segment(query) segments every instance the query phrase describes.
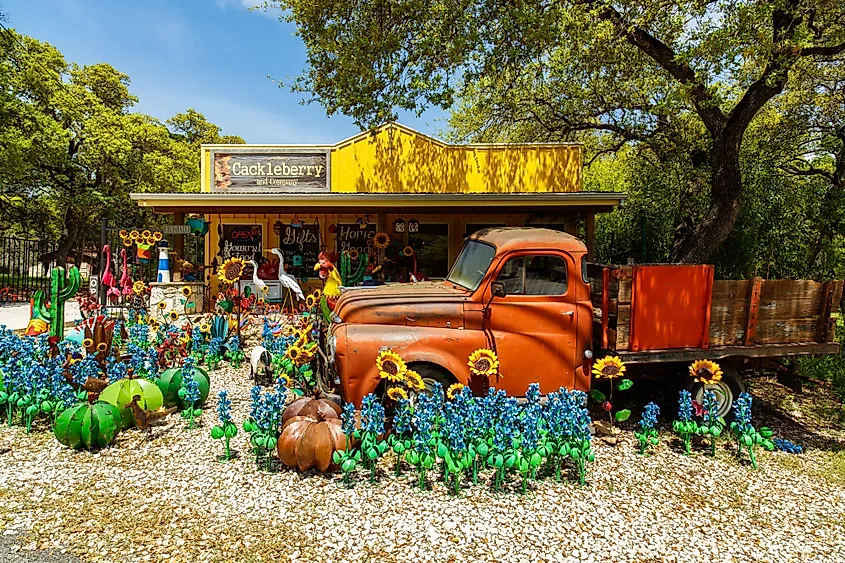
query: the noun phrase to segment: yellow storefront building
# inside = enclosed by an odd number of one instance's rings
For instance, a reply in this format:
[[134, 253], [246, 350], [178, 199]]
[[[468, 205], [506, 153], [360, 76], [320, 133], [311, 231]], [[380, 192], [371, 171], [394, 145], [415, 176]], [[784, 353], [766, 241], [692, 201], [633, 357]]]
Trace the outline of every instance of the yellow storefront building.
[[[369, 259], [373, 280], [396, 282], [444, 277], [469, 233], [488, 226], [550, 226], [583, 237], [591, 252], [594, 246], [594, 214], [611, 210], [626, 197], [620, 192], [583, 192], [582, 145], [573, 143], [450, 145], [393, 122], [330, 146], [304, 145], [203, 145], [201, 156], [201, 193], [136, 193], [131, 196], [140, 205], [161, 213], [173, 213], [175, 224], [183, 224], [186, 214], [200, 214], [211, 223], [205, 244], [206, 264], [219, 263], [231, 256], [276, 259], [269, 249], [281, 248], [287, 272], [293, 272], [307, 286], [320, 283], [313, 279], [313, 266], [321, 250], [334, 257], [345, 250]], [[217, 281], [209, 269], [210, 289], [214, 294]], [[259, 268], [260, 276], [269, 278], [267, 269]], [[376, 233], [387, 234], [378, 238], [379, 245], [373, 243]]]

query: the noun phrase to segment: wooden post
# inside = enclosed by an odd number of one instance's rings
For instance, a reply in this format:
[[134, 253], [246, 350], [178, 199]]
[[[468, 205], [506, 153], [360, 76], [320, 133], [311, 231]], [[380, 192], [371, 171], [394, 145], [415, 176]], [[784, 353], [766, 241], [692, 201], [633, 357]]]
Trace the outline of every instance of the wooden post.
[[756, 330], [758, 318], [759, 303], [762, 281], [762, 277], [754, 277], [750, 286], [749, 291], [746, 325], [743, 343], [746, 347], [752, 345], [756, 335]]
[[610, 302], [609, 288], [610, 284], [610, 276], [611, 272], [609, 267], [604, 267], [602, 270], [602, 314], [601, 318], [602, 344], [603, 349], [608, 349], [609, 310]]
[[591, 211], [586, 212], [585, 227], [586, 235], [587, 257], [588, 261], [591, 262], [595, 259], [595, 213]]
[[816, 334], [816, 342], [828, 342], [830, 339], [830, 319], [833, 307], [833, 298], [835, 283], [828, 281], [822, 285], [821, 293], [819, 317]]
[[[185, 253], [185, 235], [179, 234], [172, 234], [171, 247], [181, 260], [187, 260]], [[173, 213], [173, 225], [184, 225], [184, 212], [178, 211]], [[182, 276], [181, 271], [177, 268], [172, 268], [174, 281], [182, 281]]]

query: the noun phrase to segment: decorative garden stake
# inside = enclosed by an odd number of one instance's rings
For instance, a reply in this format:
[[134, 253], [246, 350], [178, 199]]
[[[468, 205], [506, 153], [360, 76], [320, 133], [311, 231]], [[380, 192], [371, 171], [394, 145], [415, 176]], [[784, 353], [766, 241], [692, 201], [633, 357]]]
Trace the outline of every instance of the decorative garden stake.
[[776, 449], [783, 452], [793, 454], [802, 454], [804, 450], [802, 446], [785, 439], [775, 438], [772, 441], [775, 448]]
[[355, 430], [355, 411], [354, 404], [350, 403], [346, 403], [343, 408], [341, 416], [341, 428], [345, 436], [346, 445], [344, 451], [335, 451], [332, 455], [333, 462], [340, 467], [343, 474], [343, 482], [347, 487], [351, 486], [351, 475], [361, 458], [361, 450], [352, 450], [350, 440]]
[[683, 446], [683, 454], [688, 456], [691, 452], [691, 437], [699, 432], [699, 428], [697, 423], [693, 418], [693, 402], [691, 393], [685, 389], [680, 391], [679, 396], [678, 419], [673, 422], [673, 430], [680, 436]]
[[182, 387], [178, 392], [179, 397], [183, 402], [184, 408], [181, 416], [189, 421], [187, 429], [193, 429], [195, 418], [201, 416], [202, 410], [196, 407], [201, 398], [200, 385], [195, 376], [194, 359], [191, 357], [186, 357], [182, 367]]
[[703, 396], [703, 407], [702, 409], [703, 423], [699, 428], [699, 432], [703, 435], [709, 437], [710, 453], [711, 457], [715, 456], [715, 444], [716, 440], [722, 433], [725, 426], [725, 422], [723, 418], [717, 416], [718, 408], [718, 401], [714, 391], [706, 391]]
[[640, 428], [633, 432], [639, 443], [639, 452], [642, 456], [645, 454], [650, 445], [657, 445], [659, 442], [658, 433], [656, 428], [657, 418], [660, 411], [658, 406], [654, 403], [650, 402], [644, 408], [639, 424]]
[[393, 421], [393, 431], [388, 438], [388, 444], [396, 455], [396, 459], [394, 471], [396, 476], [401, 475], [402, 471], [401, 464], [404, 453], [410, 448], [412, 443], [410, 433], [411, 428], [412, 410], [410, 402], [407, 398], [399, 398], [395, 410]]
[[39, 318], [49, 319], [50, 327], [50, 335], [60, 340], [64, 339], [65, 311], [65, 303], [77, 293], [81, 280], [79, 270], [74, 266], [69, 266], [66, 277], [64, 268], [60, 267], [53, 268], [51, 274], [51, 299], [49, 304], [45, 303], [42, 290], [38, 290], [33, 297], [33, 309]]
[[[626, 367], [623, 361], [619, 357], [611, 356], [606, 356], [595, 363], [592, 372], [598, 379], [605, 378], [609, 380], [610, 388], [608, 396], [605, 396], [599, 389], [594, 389], [590, 392], [590, 396], [596, 401], [602, 404], [602, 408], [608, 413], [610, 429], [613, 432], [614, 422], [625, 422], [630, 416], [632, 412], [628, 409], [623, 409], [618, 411], [614, 414], [612, 411], [613, 406], [612, 399], [614, 387], [620, 391], [625, 391], [629, 389], [633, 386], [633, 381], [624, 377]], [[622, 378], [618, 383], [614, 384], [614, 379]]]
[[218, 419], [220, 424], [213, 427], [211, 431], [212, 438], [216, 440], [224, 439], [224, 454], [221, 461], [227, 461], [233, 458], [230, 448], [230, 440], [236, 436], [238, 431], [237, 427], [231, 418], [231, 401], [226, 390], [221, 390], [218, 396], [218, 403], [217, 407]]
[[767, 451], [772, 451], [775, 447], [771, 437], [773, 433], [768, 427], [762, 427], [758, 432], [751, 423], [751, 414], [752, 398], [748, 393], [742, 392], [734, 403], [735, 420], [730, 425], [732, 431], [737, 442], [737, 457], [741, 459], [743, 450], [747, 450], [752, 467], [757, 469], [756, 450], [757, 446], [762, 445]]
[[374, 484], [377, 474], [377, 460], [387, 449], [387, 443], [379, 439], [379, 436], [384, 434], [384, 408], [374, 394], [369, 394], [362, 400], [361, 419], [361, 428], [355, 435], [360, 440], [365, 468], [371, 471], [370, 482]]

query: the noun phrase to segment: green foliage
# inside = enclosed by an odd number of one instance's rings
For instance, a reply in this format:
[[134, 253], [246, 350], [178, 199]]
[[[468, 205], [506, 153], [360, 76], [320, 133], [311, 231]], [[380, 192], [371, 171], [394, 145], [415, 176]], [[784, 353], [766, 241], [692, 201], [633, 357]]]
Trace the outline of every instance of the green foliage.
[[[751, 123], [785, 90], [813, 91], [797, 78], [828, 68], [845, 49], [845, 22], [837, 16], [842, 6], [831, 0], [761, 3], [628, 0], [612, 2], [572, 0], [547, 4], [494, 1], [414, 0], [399, 3], [370, 0], [352, 3], [307, 0], [275, 0], [266, 3], [284, 9], [308, 48], [308, 69], [292, 86], [322, 104], [330, 115], [339, 111], [352, 117], [365, 128], [396, 118], [398, 109], [420, 112], [430, 106], [453, 110], [450, 138], [480, 142], [581, 140], [586, 144], [588, 164], [618, 152], [638, 163], [630, 187], [640, 195], [623, 214], [621, 245], [633, 245], [623, 254], [645, 260], [650, 253], [696, 263], [718, 255], [719, 248], [741, 218], [752, 225], [757, 214], [743, 215], [747, 184], [742, 159], [748, 144], [772, 144], [770, 136], [752, 135]], [[746, 268], [743, 261], [729, 264]]]
[[129, 90], [129, 77], [105, 63], [82, 66], [67, 62], [59, 51], [50, 44], [10, 31], [0, 35], [0, 156], [4, 163], [0, 175], [0, 225], [19, 234], [51, 235], [60, 241], [57, 257], [61, 266], [67, 254], [78, 248], [81, 240], [98, 240], [99, 220], [102, 215], [119, 220], [120, 224], [155, 224], [155, 218], [128, 199], [129, 192], [199, 191], [199, 142], [242, 142], [240, 138], [220, 136], [219, 129], [194, 110], [176, 116], [164, 124], [152, 117], [131, 111], [138, 100]]

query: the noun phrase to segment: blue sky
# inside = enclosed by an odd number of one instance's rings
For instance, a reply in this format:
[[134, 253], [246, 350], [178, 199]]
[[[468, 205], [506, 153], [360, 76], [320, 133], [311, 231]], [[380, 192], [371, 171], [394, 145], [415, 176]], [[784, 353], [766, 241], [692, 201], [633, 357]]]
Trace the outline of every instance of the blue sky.
[[[280, 88], [266, 76], [285, 81], [299, 75], [305, 67], [306, 53], [301, 40], [293, 35], [294, 26], [278, 21], [278, 14], [247, 10], [259, 0], [0, 0], [0, 6], [7, 17], [7, 25], [20, 32], [55, 45], [69, 62], [84, 64], [107, 62], [131, 77], [131, 90], [140, 100], [136, 110], [164, 119], [188, 108], [196, 109], [222, 128], [224, 134], [240, 135], [249, 143], [334, 143], [359, 132], [350, 118], [343, 116], [327, 117], [319, 104], [300, 105], [301, 96]], [[400, 114], [400, 122], [434, 136], [445, 127], [443, 112], [430, 110], [420, 118], [407, 114]]]

